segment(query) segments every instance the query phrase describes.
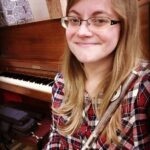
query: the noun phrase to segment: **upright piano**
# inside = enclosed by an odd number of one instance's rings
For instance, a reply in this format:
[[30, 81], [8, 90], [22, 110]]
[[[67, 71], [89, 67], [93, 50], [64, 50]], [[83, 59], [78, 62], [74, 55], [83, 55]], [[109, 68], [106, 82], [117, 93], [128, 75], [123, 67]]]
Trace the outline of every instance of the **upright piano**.
[[60, 19], [54, 19], [56, 20], [51, 20], [32, 23], [21, 25], [5, 27], [0, 28], [0, 69], [1, 74], [0, 79], [1, 97], [4, 91], [9, 91], [20, 95], [24, 95], [28, 97], [31, 97], [35, 99], [43, 101], [50, 102], [51, 96], [51, 88], [55, 74], [60, 70], [61, 64], [61, 57], [62, 57], [65, 45], [64, 30], [60, 24]]
[[35, 137], [44, 137], [42, 140], [42, 147], [45, 143], [50, 131], [51, 115], [50, 107], [51, 105], [51, 91], [55, 76], [58, 71], [60, 71], [61, 65], [61, 61], [65, 45], [64, 29], [60, 26], [60, 19], [56, 19], [54, 20], [50, 20], [38, 22], [31, 23], [22, 25], [2, 27], [0, 29], [0, 104], [7, 105], [28, 111], [33, 113], [37, 115], [38, 114], [42, 115], [42, 120], [40, 120], [41, 127], [40, 125], [35, 132], [35, 136], [30, 135], [28, 136], [14, 137], [18, 140], [28, 145], [32, 145], [35, 149], [39, 149], [39, 143]]

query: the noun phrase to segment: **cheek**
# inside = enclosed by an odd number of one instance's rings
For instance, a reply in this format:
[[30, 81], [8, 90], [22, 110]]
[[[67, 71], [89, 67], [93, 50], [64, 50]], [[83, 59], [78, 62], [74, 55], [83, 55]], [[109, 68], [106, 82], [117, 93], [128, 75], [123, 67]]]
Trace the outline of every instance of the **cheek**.
[[71, 39], [73, 35], [73, 31], [68, 29], [66, 29], [66, 38], [68, 43]]
[[117, 46], [120, 36], [120, 28], [115, 29], [117, 28], [113, 29], [112, 29], [105, 31], [107, 32], [103, 32], [101, 37], [102, 37], [103, 42], [105, 42], [110, 46], [113, 48], [115, 48]]
[[113, 33], [112, 36], [112, 40], [113, 38], [112, 43], [114, 46], [115, 49], [118, 44], [120, 37], [120, 30], [118, 30], [118, 31]]
[[66, 33], [66, 38], [68, 38], [69, 34], [68, 30], [66, 29], [65, 35]]

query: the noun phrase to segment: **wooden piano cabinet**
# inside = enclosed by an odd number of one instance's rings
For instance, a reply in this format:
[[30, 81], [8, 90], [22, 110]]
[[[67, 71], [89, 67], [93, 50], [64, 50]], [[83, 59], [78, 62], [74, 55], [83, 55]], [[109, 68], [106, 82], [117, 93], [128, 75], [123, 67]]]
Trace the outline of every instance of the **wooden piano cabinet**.
[[42, 101], [36, 98], [34, 98], [20, 94], [15, 94], [17, 93], [13, 92], [6, 90], [8, 91], [1, 89], [0, 90], [0, 94], [1, 98], [0, 101], [0, 105], [9, 105], [21, 108], [22, 109], [30, 110], [31, 111], [40, 113], [50, 118], [51, 110], [50, 112], [51, 102], [43, 101]]
[[[14, 26], [4, 27], [0, 28], [0, 73], [5, 72], [11, 72], [19, 74], [27, 75], [37, 77], [35, 78], [53, 79], [58, 71], [60, 71], [61, 65], [61, 57], [62, 57], [65, 45], [64, 29], [60, 26], [60, 19], [56, 19], [54, 20], [50, 20]], [[47, 92], [41, 92], [31, 88], [27, 88], [5, 82], [0, 81], [0, 105], [3, 104], [14, 105], [20, 108], [27, 109], [44, 115], [46, 120], [42, 120], [44, 127], [42, 125], [37, 131], [36, 129], [35, 134], [40, 135], [48, 136], [50, 127], [51, 119], [51, 92], [45, 93]], [[38, 148], [38, 144], [35, 138], [31, 136], [25, 137], [18, 137], [18, 141], [31, 145], [37, 150]]]
[[54, 20], [50, 20], [38, 22], [30, 23], [22, 25], [13, 26], [5, 27], [0, 28], [0, 50], [1, 56], [2, 58], [21, 59], [25, 59], [27, 63], [31, 61], [32, 60], [36, 60], [41, 62], [47, 62], [45, 61], [52, 62], [58, 62], [64, 50], [65, 43], [64, 30], [61, 26], [60, 21], [60, 19], [56, 19]]
[[43, 93], [39, 91], [34, 90], [22, 87], [19, 87], [19, 86], [6, 83], [0, 82], [0, 88], [5, 89], [3, 90], [8, 90], [12, 92], [14, 92], [18, 94], [24, 95], [29, 97], [36, 98], [40, 100], [50, 102], [51, 100], [51, 94], [49, 93]]
[[[54, 20], [49, 20], [45, 21], [37, 22], [21, 25], [5, 27], [0, 28], [0, 64], [1, 64], [0, 68], [0, 72], [14, 72], [18, 74], [31, 75], [36, 77], [43, 78], [53, 79], [58, 71], [60, 71], [61, 65], [61, 59], [63, 55], [65, 45], [66, 45], [64, 30], [61, 26], [59, 18]], [[3, 82], [0, 82], [0, 88], [6, 90], [19, 94], [21, 94], [29, 97], [36, 98], [39, 100], [50, 102], [51, 96], [51, 92], [41, 92], [34, 90], [7, 83]]]

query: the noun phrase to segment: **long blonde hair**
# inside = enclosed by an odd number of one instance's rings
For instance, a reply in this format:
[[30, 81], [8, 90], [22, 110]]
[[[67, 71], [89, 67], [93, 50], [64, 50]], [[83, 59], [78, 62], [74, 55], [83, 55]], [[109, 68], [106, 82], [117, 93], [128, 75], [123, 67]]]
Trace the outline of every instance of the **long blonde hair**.
[[[120, 38], [117, 46], [115, 52], [114, 60], [112, 69], [109, 75], [109, 83], [107, 80], [107, 87], [105, 87], [104, 95], [102, 103], [99, 108], [95, 108], [98, 113], [96, 114], [98, 118], [102, 116], [106, 110], [114, 93], [127, 77], [133, 68], [136, 64], [137, 60], [141, 55], [141, 46], [139, 36], [140, 29], [139, 26], [139, 22], [138, 5], [137, 0], [112, 0], [112, 7], [119, 16], [121, 21], [121, 29]], [[65, 125], [59, 127], [60, 133], [64, 135], [73, 134], [76, 129], [78, 128], [81, 123], [82, 118], [83, 104], [84, 97], [85, 87], [84, 88], [86, 77], [83, 68], [83, 66], [70, 51], [68, 47], [64, 54], [64, 62], [62, 68], [64, 79], [65, 84], [64, 87], [65, 94], [64, 98], [64, 102], [63, 106], [58, 109], [52, 108], [54, 114], [61, 115], [69, 115], [70, 119]], [[117, 108], [119, 109], [115, 112], [103, 134], [107, 132], [107, 140], [117, 142], [116, 128], [121, 128], [121, 108]], [[71, 6], [79, 0], [68, 0], [67, 13]], [[101, 83], [99, 87], [101, 89]]]

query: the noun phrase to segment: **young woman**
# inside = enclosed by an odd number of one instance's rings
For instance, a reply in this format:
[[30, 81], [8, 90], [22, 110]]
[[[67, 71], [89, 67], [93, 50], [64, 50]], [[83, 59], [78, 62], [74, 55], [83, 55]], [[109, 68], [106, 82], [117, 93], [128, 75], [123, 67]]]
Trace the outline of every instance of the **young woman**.
[[131, 82], [122, 99], [120, 104], [101, 134], [94, 140], [89, 149], [111, 150], [113, 149], [132, 150], [130, 149], [149, 150], [150, 148], [150, 139], [148, 106], [150, 108], [150, 66], [148, 62], [141, 62], [142, 54], [139, 36], [139, 26], [138, 7], [137, 0], [68, 0], [67, 13], [66, 17], [62, 17], [62, 24], [66, 29], [66, 37], [68, 45], [64, 55], [64, 61], [62, 69], [62, 73], [58, 73], [55, 78], [55, 82], [53, 86], [52, 95], [52, 114], [53, 122], [48, 143], [45, 149], [50, 150], [54, 150], [58, 149], [63, 150], [82, 149], [83, 146], [96, 127], [98, 122], [103, 116], [111, 102], [120, 96], [120, 90], [124, 83], [128, 78], [129, 74], [134, 70], [138, 76], [137, 79]]

